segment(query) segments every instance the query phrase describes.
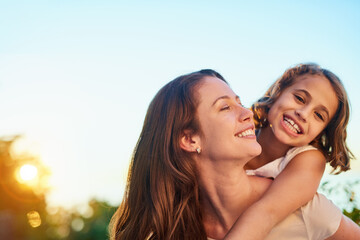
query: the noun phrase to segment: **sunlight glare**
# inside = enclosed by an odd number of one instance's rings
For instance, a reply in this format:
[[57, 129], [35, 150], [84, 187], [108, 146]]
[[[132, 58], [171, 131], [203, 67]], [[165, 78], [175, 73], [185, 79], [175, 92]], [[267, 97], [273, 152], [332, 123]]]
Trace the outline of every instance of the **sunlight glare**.
[[24, 164], [20, 169], [20, 176], [22, 180], [26, 181], [30, 181], [34, 179], [37, 176], [38, 172], [37, 168], [35, 166], [28, 164]]

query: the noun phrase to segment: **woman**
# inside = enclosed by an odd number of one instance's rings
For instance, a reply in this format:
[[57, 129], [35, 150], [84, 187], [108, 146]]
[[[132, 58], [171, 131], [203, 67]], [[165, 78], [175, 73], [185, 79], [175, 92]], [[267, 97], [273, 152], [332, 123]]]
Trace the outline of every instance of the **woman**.
[[[247, 162], [261, 152], [261, 147], [256, 141], [251, 111], [242, 107], [240, 100], [229, 87], [221, 75], [211, 70], [204, 70], [179, 77], [166, 85], [161, 89], [150, 104], [141, 133], [132, 158], [124, 199], [112, 220], [111, 239], [205, 239], [209, 238], [222, 239], [241, 213], [254, 202], [258, 200], [271, 184], [271, 180], [254, 176], [247, 176], [244, 167]], [[299, 226], [297, 215], [293, 214], [284, 221], [286, 226], [275, 227], [275, 233], [283, 232], [284, 236], [289, 233], [288, 226]], [[347, 226], [353, 226], [344, 220], [339, 229], [341, 234]]]

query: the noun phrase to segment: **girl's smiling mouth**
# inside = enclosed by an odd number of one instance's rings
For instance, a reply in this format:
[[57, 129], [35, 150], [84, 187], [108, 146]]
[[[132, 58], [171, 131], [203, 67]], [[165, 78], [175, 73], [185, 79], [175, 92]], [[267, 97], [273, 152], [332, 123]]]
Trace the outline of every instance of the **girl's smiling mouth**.
[[293, 135], [298, 136], [296, 135], [303, 134], [303, 131], [301, 127], [295, 120], [288, 116], [284, 115], [283, 117], [283, 121], [281, 122], [284, 128]]

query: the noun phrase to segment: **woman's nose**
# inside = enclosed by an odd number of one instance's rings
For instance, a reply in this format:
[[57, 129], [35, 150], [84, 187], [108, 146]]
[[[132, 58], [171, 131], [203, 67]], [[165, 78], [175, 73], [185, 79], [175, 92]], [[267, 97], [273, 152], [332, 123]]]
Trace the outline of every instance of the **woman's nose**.
[[240, 113], [239, 120], [242, 122], [251, 121], [253, 117], [253, 112], [249, 109], [244, 107], [240, 107]]

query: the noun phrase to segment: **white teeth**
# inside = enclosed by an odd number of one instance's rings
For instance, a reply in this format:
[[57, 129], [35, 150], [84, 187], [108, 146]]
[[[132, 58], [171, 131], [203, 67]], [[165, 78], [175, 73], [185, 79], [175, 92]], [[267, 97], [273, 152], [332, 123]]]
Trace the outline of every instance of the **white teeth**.
[[241, 138], [242, 137], [251, 136], [255, 135], [255, 134], [254, 130], [250, 129], [249, 129], [247, 130], [246, 130], [236, 135], [236, 136]]
[[289, 129], [293, 131], [293, 132], [298, 134], [301, 133], [300, 127], [291, 119], [284, 117], [284, 122]]

